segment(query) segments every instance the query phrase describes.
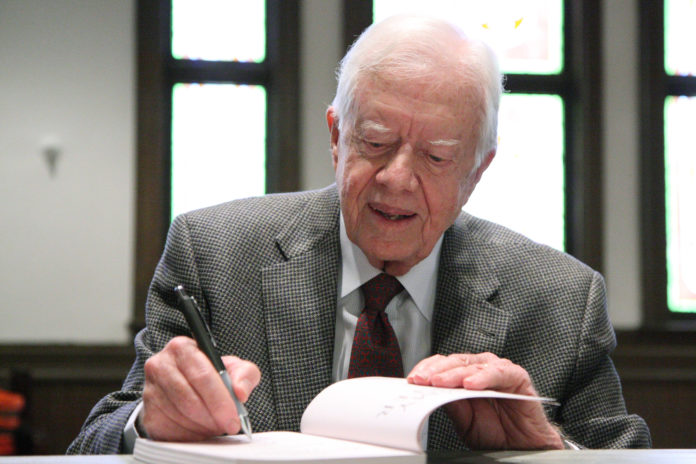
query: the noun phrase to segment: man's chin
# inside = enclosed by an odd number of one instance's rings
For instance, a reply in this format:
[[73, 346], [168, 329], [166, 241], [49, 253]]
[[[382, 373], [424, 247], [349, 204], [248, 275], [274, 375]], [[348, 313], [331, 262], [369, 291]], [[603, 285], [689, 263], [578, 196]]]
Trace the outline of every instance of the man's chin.
[[404, 274], [419, 261], [411, 255], [405, 256], [402, 254], [382, 254], [374, 256], [368, 256], [368, 260], [373, 267], [380, 269], [392, 275], [402, 275]]
[[418, 262], [398, 261], [384, 261], [382, 269], [385, 273], [395, 276], [400, 276], [405, 274]]

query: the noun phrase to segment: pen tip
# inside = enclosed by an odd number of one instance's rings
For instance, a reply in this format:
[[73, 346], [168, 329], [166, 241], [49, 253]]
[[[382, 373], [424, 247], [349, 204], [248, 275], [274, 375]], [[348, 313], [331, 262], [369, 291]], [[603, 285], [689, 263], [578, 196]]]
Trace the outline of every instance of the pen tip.
[[242, 430], [249, 440], [250, 442], [252, 439], [252, 433], [250, 421], [249, 422], [248, 416], [244, 415], [240, 416], [241, 426]]

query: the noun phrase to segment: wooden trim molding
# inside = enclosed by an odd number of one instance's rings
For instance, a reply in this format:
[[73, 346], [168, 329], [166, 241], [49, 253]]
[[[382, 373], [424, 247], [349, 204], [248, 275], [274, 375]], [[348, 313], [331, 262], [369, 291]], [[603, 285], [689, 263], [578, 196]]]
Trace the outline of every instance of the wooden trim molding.
[[253, 82], [264, 82], [268, 91], [266, 187], [267, 192], [294, 191], [299, 187], [300, 168], [299, 145], [299, 4], [299, 0], [267, 0], [267, 60], [263, 63], [216, 62], [174, 61], [169, 50], [171, 15], [171, 0], [138, 0], [137, 5], [137, 159], [135, 293], [131, 332], [134, 336], [145, 324], [145, 304], [150, 282], [164, 247], [170, 222], [171, 164], [170, 160], [171, 102], [171, 89], [174, 82], [244, 82], [249, 79]]

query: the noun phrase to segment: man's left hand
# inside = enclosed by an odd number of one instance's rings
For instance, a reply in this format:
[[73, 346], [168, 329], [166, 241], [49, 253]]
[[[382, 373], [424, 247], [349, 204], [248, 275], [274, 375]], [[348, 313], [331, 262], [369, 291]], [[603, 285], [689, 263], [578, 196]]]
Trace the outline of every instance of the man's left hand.
[[[447, 405], [446, 410], [467, 445], [473, 449], [563, 449], [563, 442], [558, 432], [548, 420], [540, 403], [536, 401], [530, 401], [478, 398], [477, 399], [461, 400]], [[526, 370], [506, 359], [502, 359], [491, 353], [479, 354], [453, 354], [448, 356], [434, 355], [419, 362], [408, 375], [408, 382], [413, 384], [476, 390], [491, 390], [526, 395], [537, 395]]]

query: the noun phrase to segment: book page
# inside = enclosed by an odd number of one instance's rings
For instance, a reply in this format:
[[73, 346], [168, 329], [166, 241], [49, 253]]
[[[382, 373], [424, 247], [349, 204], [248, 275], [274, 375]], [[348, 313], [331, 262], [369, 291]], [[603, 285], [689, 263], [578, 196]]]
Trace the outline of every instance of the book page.
[[371, 377], [361, 377], [342, 381], [332, 384], [320, 393], [309, 405], [304, 412], [301, 423], [302, 433], [319, 435], [376, 444], [418, 452], [424, 451], [424, 445], [420, 440], [422, 428], [428, 416], [437, 408], [447, 403], [461, 399], [482, 398], [494, 398], [545, 401], [550, 399], [485, 390], [480, 392], [461, 388], [443, 388], [414, 385], [401, 378]]
[[189, 443], [163, 442], [138, 438], [135, 445], [134, 456], [137, 461], [152, 463], [187, 464], [192, 462], [201, 463], [293, 463], [349, 463], [355, 460], [372, 464], [390, 463], [409, 464], [425, 464], [425, 455], [406, 451], [365, 444], [291, 432], [266, 432], [253, 434], [253, 440], [249, 441], [244, 435], [219, 437], [201, 442]]

